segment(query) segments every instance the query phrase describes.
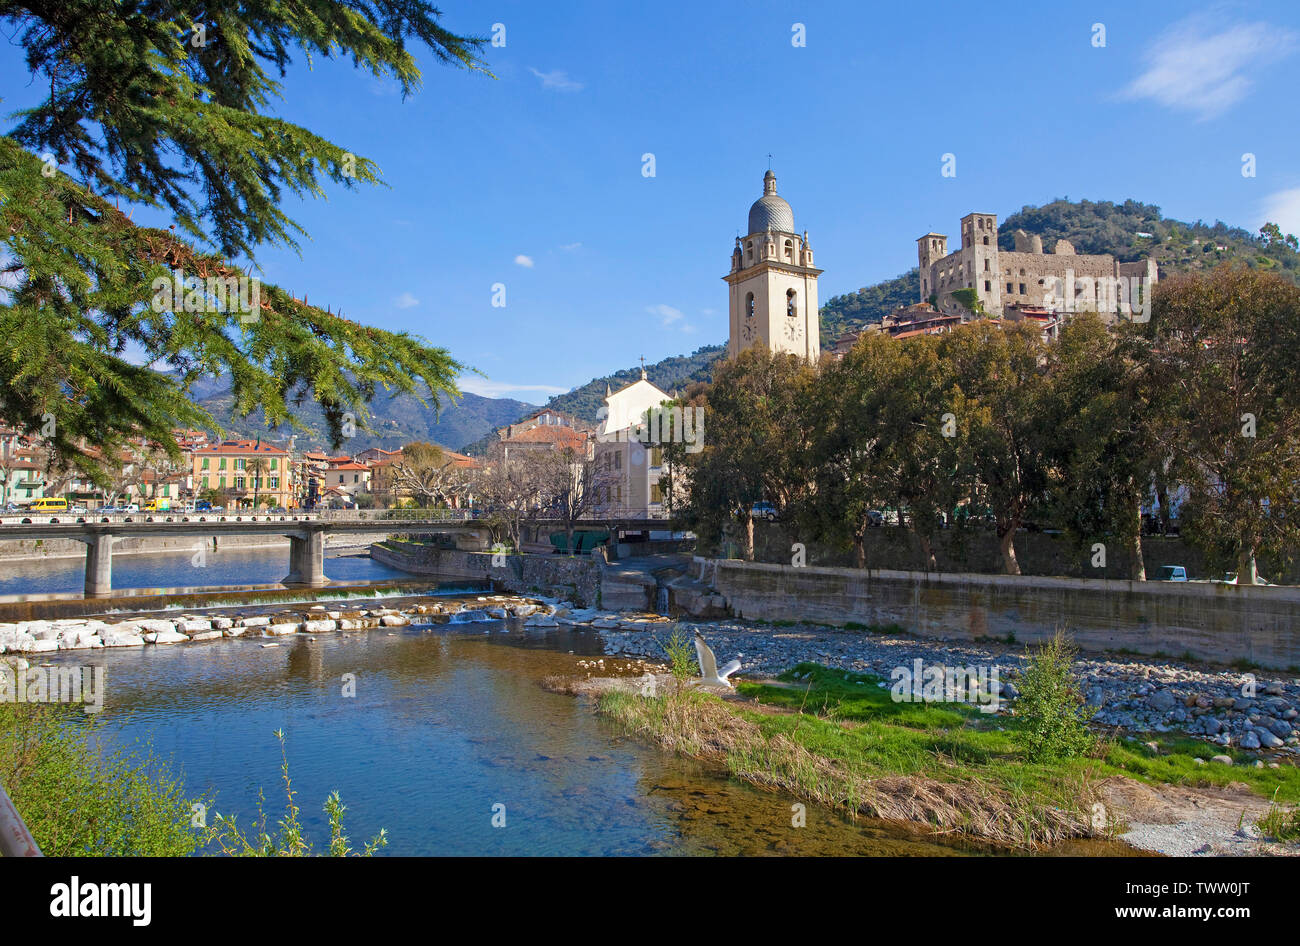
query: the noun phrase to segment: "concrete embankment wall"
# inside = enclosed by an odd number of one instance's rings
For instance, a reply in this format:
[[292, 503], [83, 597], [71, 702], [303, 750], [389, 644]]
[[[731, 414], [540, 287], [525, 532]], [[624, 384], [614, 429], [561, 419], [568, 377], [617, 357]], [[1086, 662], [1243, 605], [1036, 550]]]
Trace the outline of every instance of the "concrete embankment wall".
[[[28, 540], [0, 540], [0, 562], [38, 558], [84, 558], [86, 550], [85, 543], [70, 539]], [[113, 555], [169, 552], [194, 552], [200, 542], [206, 541], [209, 550], [213, 547], [211, 537], [188, 536], [174, 538], [158, 537], [123, 538], [114, 541]], [[284, 548], [287, 554], [289, 539], [284, 537], [263, 535], [222, 536], [218, 547], [223, 550], [273, 548]], [[370, 534], [326, 534], [326, 548], [362, 547], [387, 538], [387, 533]]]
[[801, 567], [695, 558], [692, 571], [724, 597], [735, 616], [770, 621], [803, 621], [830, 624], [897, 625], [919, 636], [952, 640], [1013, 637], [1021, 643], [1044, 639], [1064, 627], [1083, 650], [1112, 651], [1125, 649], [1144, 654], [1186, 655], [1221, 664], [1244, 659], [1265, 668], [1284, 669], [1300, 667], [1300, 588], [1240, 586], [1208, 583], [1176, 583], [892, 571], [867, 572], [845, 568]]
[[369, 551], [374, 560], [409, 573], [434, 577], [444, 581], [469, 580], [490, 580], [500, 589], [523, 594], [538, 594], [571, 599], [583, 607], [597, 607], [601, 582], [600, 564], [591, 558], [553, 555], [515, 554], [502, 556], [494, 566], [491, 552], [470, 552], [411, 543], [373, 544]]

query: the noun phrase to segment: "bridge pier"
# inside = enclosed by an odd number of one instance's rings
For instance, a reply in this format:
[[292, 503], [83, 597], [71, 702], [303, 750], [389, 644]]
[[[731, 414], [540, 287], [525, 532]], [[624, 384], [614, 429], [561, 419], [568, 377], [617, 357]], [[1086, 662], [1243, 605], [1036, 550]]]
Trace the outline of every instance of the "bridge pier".
[[113, 536], [105, 531], [90, 536], [86, 540], [86, 547], [84, 596], [88, 598], [111, 596], [112, 591], [112, 552]]
[[282, 580], [282, 584], [312, 587], [321, 587], [330, 584], [323, 571], [323, 565], [325, 554], [325, 535], [323, 529], [309, 529], [302, 535], [289, 535], [290, 543], [290, 573]]

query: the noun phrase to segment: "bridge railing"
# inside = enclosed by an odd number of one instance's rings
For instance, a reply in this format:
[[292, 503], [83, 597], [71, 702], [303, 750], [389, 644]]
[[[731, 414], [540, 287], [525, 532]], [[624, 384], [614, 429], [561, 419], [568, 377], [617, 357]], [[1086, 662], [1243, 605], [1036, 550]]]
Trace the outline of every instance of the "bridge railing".
[[43, 856], [36, 843], [4, 788], [0, 785], [0, 857]]

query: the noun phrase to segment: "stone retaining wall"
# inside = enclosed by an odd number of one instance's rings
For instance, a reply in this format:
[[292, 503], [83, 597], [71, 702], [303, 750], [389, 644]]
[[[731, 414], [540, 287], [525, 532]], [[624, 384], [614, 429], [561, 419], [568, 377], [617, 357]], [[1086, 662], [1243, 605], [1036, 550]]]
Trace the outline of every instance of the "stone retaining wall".
[[372, 558], [380, 563], [414, 574], [433, 576], [445, 581], [466, 580], [491, 580], [497, 588], [523, 594], [539, 594], [572, 600], [585, 607], [597, 607], [601, 582], [600, 564], [591, 557], [533, 554], [502, 555], [494, 566], [494, 555], [489, 552], [472, 552], [411, 543], [372, 544], [370, 551]]
[[1022, 643], [1047, 638], [1059, 627], [1067, 630], [1082, 649], [1182, 656], [1225, 664], [1243, 660], [1263, 667], [1293, 670], [1300, 665], [1300, 588], [1241, 586], [1212, 583], [1176, 583], [917, 572], [790, 566], [695, 558], [692, 571], [722, 596], [735, 616], [766, 621], [803, 621], [829, 624], [896, 625], [919, 636], [944, 639], [1013, 638]]

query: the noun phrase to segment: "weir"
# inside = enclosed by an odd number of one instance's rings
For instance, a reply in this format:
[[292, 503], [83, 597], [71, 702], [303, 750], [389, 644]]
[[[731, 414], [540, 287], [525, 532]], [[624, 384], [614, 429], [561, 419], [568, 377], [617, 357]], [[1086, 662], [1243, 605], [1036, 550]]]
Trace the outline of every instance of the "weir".
[[[285, 536], [290, 541], [288, 573], [281, 583], [290, 587], [319, 588], [331, 584], [324, 572], [325, 536], [330, 533], [377, 534], [451, 534], [455, 540], [455, 548], [460, 551], [483, 551], [489, 548], [491, 539], [488, 527], [480, 521], [469, 518], [436, 517], [403, 519], [363, 518], [347, 519], [323, 518], [313, 515], [243, 516], [162, 515], [121, 520], [104, 517], [98, 521], [72, 520], [56, 516], [48, 522], [0, 523], [0, 541], [68, 539], [86, 544], [84, 596], [92, 599], [112, 596], [112, 551], [115, 540], [131, 537], [189, 537], [219, 540], [220, 536], [243, 535]], [[664, 521], [617, 518], [598, 520], [608, 528], [637, 529], [662, 528]], [[534, 526], [562, 529], [563, 524], [549, 520], [534, 520]]]

